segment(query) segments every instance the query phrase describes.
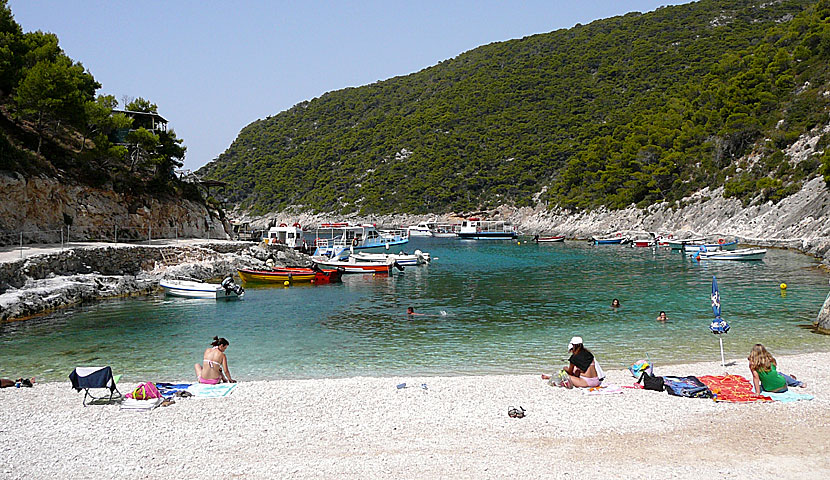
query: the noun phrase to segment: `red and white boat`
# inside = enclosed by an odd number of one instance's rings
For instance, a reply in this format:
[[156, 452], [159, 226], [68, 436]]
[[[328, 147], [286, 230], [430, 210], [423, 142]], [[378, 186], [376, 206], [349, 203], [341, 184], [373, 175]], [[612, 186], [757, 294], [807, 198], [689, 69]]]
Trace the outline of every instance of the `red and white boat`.
[[315, 256], [311, 258], [319, 267], [328, 268], [341, 269], [345, 273], [383, 273], [392, 274], [394, 267], [403, 272], [404, 267], [394, 261], [384, 262], [380, 262], [364, 261], [358, 260], [354, 257], [350, 257], [345, 260], [335, 260], [320, 256]]
[[653, 239], [636, 239], [632, 241], [632, 246], [635, 247], [652, 247], [657, 245], [657, 243], [656, 239], [651, 238]]
[[540, 237], [538, 236], [534, 238], [534, 239], [536, 243], [551, 243], [564, 242], [565, 238], [564, 236], [550, 236]]
[[341, 271], [337, 269], [328, 269], [297, 267], [281, 267], [281, 268], [261, 270], [240, 268], [238, 272], [243, 281], [248, 282], [275, 283], [283, 283], [286, 281], [293, 283], [301, 283], [306, 282], [321, 285], [340, 281]]

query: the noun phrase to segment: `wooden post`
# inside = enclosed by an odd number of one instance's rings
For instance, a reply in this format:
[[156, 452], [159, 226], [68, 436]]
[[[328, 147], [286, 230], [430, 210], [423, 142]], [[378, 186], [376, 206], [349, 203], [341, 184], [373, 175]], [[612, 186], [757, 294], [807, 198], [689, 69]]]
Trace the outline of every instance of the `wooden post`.
[[23, 258], [23, 233], [21, 230], [20, 235], [20, 258]]
[[151, 245], [152, 239], [152, 234], [151, 236], [152, 228], [151, 226], [148, 222], [148, 245]]

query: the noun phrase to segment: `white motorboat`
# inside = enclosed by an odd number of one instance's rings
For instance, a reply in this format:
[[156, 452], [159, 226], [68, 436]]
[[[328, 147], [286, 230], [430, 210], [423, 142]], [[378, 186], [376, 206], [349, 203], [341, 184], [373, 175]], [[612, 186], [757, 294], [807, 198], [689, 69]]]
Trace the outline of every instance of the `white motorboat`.
[[416, 225], [410, 226], [407, 228], [408, 234], [411, 237], [419, 236], [424, 237], [430, 237], [434, 236], [434, 231], [438, 226], [433, 222], [421, 222]]
[[231, 277], [226, 277], [221, 284], [206, 283], [191, 279], [163, 279], [159, 281], [159, 285], [164, 289], [167, 295], [192, 298], [225, 299], [235, 299], [244, 296], [244, 290], [242, 286], [236, 284]]
[[360, 252], [351, 254], [350, 257], [358, 261], [386, 263], [395, 262], [403, 266], [415, 266], [430, 263], [431, 259], [430, 254], [416, 249], [413, 254], [409, 254], [402, 252], [395, 254], [376, 253]]
[[346, 222], [339, 223], [323, 223], [316, 230], [314, 245], [316, 249], [313, 255], [334, 258], [344, 256], [345, 251], [351, 249], [388, 248], [392, 246], [403, 244], [409, 242], [409, 237], [406, 231], [395, 230], [379, 231], [374, 224], [353, 224]]
[[705, 252], [699, 252], [695, 257], [701, 260], [721, 260], [744, 261], [759, 261], [763, 259], [767, 251], [766, 249], [755, 249], [747, 248], [745, 249], [739, 249], [730, 251], [726, 250]]
[[509, 240], [518, 238], [518, 233], [515, 227], [504, 221], [488, 221], [473, 217], [463, 221], [460, 229], [456, 232], [458, 237], [462, 239], [466, 239], [485, 240], [489, 239], [496, 240]]

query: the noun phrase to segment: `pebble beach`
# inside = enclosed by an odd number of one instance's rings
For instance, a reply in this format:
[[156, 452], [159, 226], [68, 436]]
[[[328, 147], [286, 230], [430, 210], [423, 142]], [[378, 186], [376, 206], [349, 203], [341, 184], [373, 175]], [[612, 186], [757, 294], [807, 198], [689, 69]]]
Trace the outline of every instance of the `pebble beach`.
[[[75, 392], [68, 382], [36, 383], [34, 387], [0, 389], [0, 479], [47, 478], [221, 478], [575, 478], [589, 475], [594, 478], [828, 478], [830, 474], [830, 385], [825, 370], [830, 362], [830, 352], [777, 357], [779, 369], [808, 383], [795, 391], [816, 396], [813, 401], [737, 404], [676, 397], [661, 392], [627, 389], [621, 394], [588, 396], [584, 390], [552, 387], [538, 375], [506, 375], [438, 377], [397, 377], [241, 382], [228, 397], [216, 399], [178, 398], [175, 404], [146, 412], [120, 410], [118, 404], [82, 406], [82, 393]], [[658, 366], [657, 375], [749, 375], [745, 359], [732, 359], [724, 369], [719, 362]], [[607, 371], [606, 384], [631, 385], [635, 381], [627, 370]], [[510, 406], [525, 408], [525, 418], [511, 418], [506, 414]], [[122, 384], [122, 394], [135, 386]]]

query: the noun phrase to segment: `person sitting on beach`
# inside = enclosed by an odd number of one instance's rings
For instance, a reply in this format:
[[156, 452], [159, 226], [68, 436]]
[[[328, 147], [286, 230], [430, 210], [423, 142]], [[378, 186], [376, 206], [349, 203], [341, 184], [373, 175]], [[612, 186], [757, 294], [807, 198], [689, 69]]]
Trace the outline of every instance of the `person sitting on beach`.
[[612, 301], [611, 306], [613, 308], [617, 308], [621, 306], [620, 301], [616, 298], [615, 297]]
[[756, 344], [752, 349], [748, 357], [749, 365], [752, 375], [755, 392], [760, 394], [762, 390], [764, 391], [777, 393], [786, 392], [790, 386], [806, 387], [805, 382], [798, 381], [795, 377], [784, 374], [777, 371], [777, 363], [775, 359], [765, 348], [762, 344]]
[[33, 387], [35, 379], [34, 377], [29, 379], [25, 378], [18, 378], [17, 380], [5, 379], [6, 378], [0, 379], [0, 388], [18, 387]]
[[227, 358], [225, 352], [229, 345], [228, 340], [214, 336], [214, 340], [209, 348], [205, 350], [203, 358], [203, 364], [195, 364], [195, 370], [197, 377], [199, 383], [208, 384], [217, 384], [221, 382], [237, 383], [232, 379], [229, 371]]
[[595, 364], [595, 359], [592, 353], [584, 347], [582, 337], [576, 336], [571, 339], [567, 349], [571, 353], [568, 366], [564, 368], [564, 372], [568, 375], [568, 380], [563, 382], [565, 387], [569, 388], [576, 387], [596, 387], [600, 385], [600, 381]]
[[667, 320], [667, 316], [665, 311], [660, 311], [660, 312], [657, 318], [655, 319], [659, 322], [665, 323]]

